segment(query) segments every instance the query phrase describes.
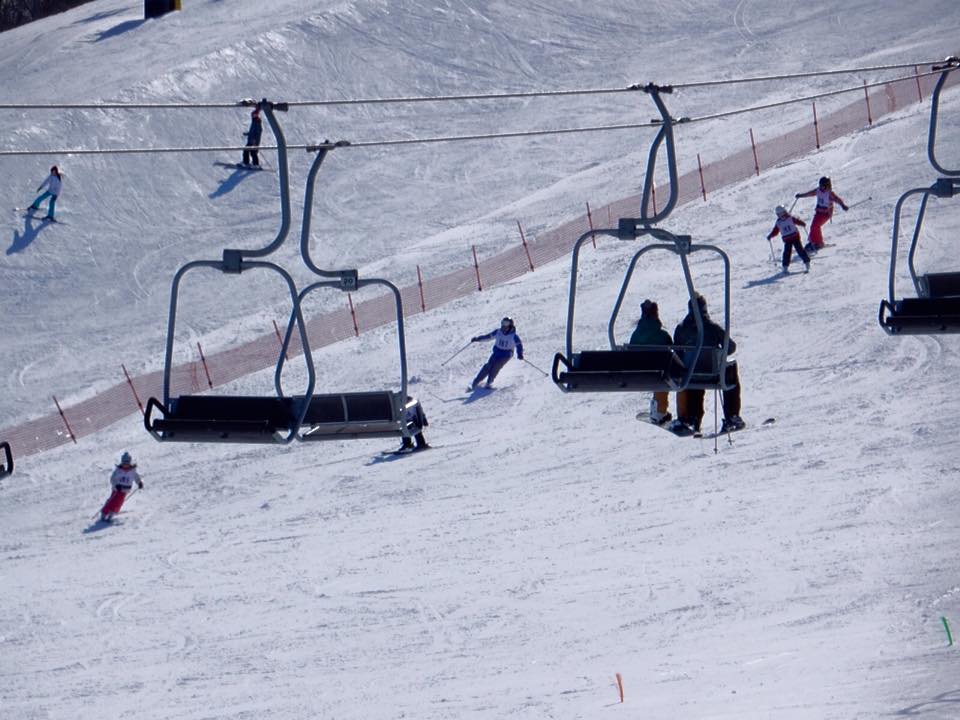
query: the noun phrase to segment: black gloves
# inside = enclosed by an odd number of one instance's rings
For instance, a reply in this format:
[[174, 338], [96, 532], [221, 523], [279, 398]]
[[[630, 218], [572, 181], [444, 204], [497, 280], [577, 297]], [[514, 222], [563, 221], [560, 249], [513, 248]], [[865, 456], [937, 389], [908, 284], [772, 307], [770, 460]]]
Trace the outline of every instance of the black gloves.
[[138, 488], [142, 490], [144, 486], [144, 484], [142, 480], [137, 480]]

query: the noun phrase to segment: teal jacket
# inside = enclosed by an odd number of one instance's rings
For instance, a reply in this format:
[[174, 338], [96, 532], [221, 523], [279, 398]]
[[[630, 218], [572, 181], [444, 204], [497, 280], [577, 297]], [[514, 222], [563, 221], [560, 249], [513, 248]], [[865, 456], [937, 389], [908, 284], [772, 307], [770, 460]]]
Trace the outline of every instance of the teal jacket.
[[635, 330], [632, 335], [629, 342], [632, 345], [672, 345], [673, 341], [669, 333], [663, 329], [661, 322], [656, 318], [648, 317], [640, 319]]

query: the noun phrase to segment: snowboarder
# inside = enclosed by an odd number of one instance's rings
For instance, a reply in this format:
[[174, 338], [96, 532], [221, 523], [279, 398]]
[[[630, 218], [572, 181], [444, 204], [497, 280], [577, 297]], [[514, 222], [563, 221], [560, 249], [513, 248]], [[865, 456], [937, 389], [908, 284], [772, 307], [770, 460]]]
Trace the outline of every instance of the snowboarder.
[[471, 338], [471, 342], [480, 342], [485, 340], [494, 339], [495, 341], [491, 356], [481, 369], [470, 385], [471, 391], [477, 388], [486, 377], [486, 387], [491, 387], [496, 377], [502, 368], [511, 358], [515, 349], [519, 360], [523, 360], [523, 348], [522, 343], [516, 332], [513, 320], [509, 317], [504, 317], [499, 328], [484, 335]]
[[[677, 398], [677, 411], [678, 417], [670, 427], [673, 432], [684, 435], [699, 435], [703, 416], [705, 391], [701, 389], [679, 391]], [[732, 386], [731, 389], [722, 391], [723, 412], [724, 416], [721, 432], [736, 431], [746, 426], [740, 415], [741, 403], [740, 383], [736, 361], [730, 361], [726, 368], [725, 383]], [[703, 325], [703, 348], [722, 348], [725, 330], [709, 318], [706, 300], [697, 293], [696, 299]], [[696, 346], [698, 337], [697, 326], [692, 301], [688, 301], [688, 313], [674, 331], [674, 345]], [[733, 355], [737, 348], [735, 341], [730, 337], [727, 348], [727, 355]]]
[[810, 265], [810, 258], [801, 243], [799, 230], [796, 226], [807, 226], [802, 220], [792, 215], [782, 206], [778, 205], [775, 210], [777, 219], [773, 228], [767, 237], [768, 241], [780, 233], [784, 246], [782, 257], [782, 268], [784, 273], [788, 272], [793, 250], [795, 250], [803, 262], [805, 271], [809, 273]]
[[407, 401], [414, 404], [408, 406], [405, 412], [405, 421], [408, 427], [418, 430], [414, 436], [416, 443], [408, 436], [404, 435], [402, 441], [401, 447], [397, 450], [397, 454], [419, 451], [429, 449], [430, 446], [425, 439], [423, 433], [423, 429], [429, 425], [429, 423], [419, 401], [407, 395]]
[[63, 176], [56, 165], [51, 167], [50, 174], [36, 190], [43, 193], [35, 199], [28, 209], [32, 211], [36, 211], [40, 209], [40, 205], [45, 199], [49, 198], [47, 213], [44, 219], [54, 220], [56, 202], [61, 190]]
[[[658, 304], [646, 298], [641, 305], [641, 317], [629, 341], [630, 346], [637, 345], [672, 345], [673, 341], [669, 333], [663, 329], [659, 314]], [[662, 426], [670, 422], [673, 416], [668, 412], [669, 402], [669, 393], [665, 391], [654, 392], [650, 404], [650, 419], [652, 423]]]
[[110, 479], [112, 493], [102, 508], [100, 514], [101, 520], [109, 522], [118, 514], [126, 498], [132, 491], [134, 485], [143, 490], [143, 482], [136, 469], [137, 465], [133, 461], [129, 452], [125, 452], [121, 455], [120, 462], [113, 471]]
[[255, 108], [251, 114], [251, 121], [249, 129], [243, 134], [246, 138], [246, 149], [244, 149], [241, 164], [245, 167], [259, 167], [258, 148], [261, 140], [262, 132], [262, 122], [259, 108]]
[[832, 191], [832, 184], [829, 177], [824, 176], [819, 179], [817, 188], [801, 193], [796, 193], [795, 198], [800, 198], [816, 196], [816, 207], [809, 233], [809, 241], [805, 249], [809, 252], [812, 248], [815, 251], [821, 249], [824, 244], [821, 227], [832, 218], [834, 202], [838, 203], [846, 213], [849, 208], [841, 198]]

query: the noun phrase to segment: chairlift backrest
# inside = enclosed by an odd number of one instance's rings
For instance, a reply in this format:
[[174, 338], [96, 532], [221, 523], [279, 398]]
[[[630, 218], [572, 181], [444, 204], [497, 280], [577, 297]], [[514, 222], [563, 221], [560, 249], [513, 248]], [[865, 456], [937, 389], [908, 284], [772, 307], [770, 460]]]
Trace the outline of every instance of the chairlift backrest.
[[12, 450], [9, 442], [3, 441], [0, 444], [0, 451], [1, 449], [4, 462], [0, 464], [0, 478], [10, 475], [13, 471], [14, 465]]

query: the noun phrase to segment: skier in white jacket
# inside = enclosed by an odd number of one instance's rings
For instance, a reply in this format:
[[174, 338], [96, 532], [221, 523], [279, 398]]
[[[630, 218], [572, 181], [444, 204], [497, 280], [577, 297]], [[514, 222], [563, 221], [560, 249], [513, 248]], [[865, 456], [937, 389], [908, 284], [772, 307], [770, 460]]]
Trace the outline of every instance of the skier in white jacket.
[[129, 452], [124, 452], [120, 459], [120, 463], [116, 466], [111, 475], [110, 481], [113, 492], [101, 510], [101, 520], [109, 522], [119, 513], [127, 496], [132, 493], [134, 484], [139, 489], [143, 489], [143, 482], [136, 469], [137, 465], [133, 461]]
[[62, 181], [62, 175], [56, 165], [51, 167], [50, 174], [37, 189], [38, 193], [45, 190], [39, 197], [38, 196], [28, 208], [33, 211], [39, 210], [43, 200], [49, 198], [48, 210], [45, 219], [54, 220], [55, 208], [57, 199], [61, 191]]

